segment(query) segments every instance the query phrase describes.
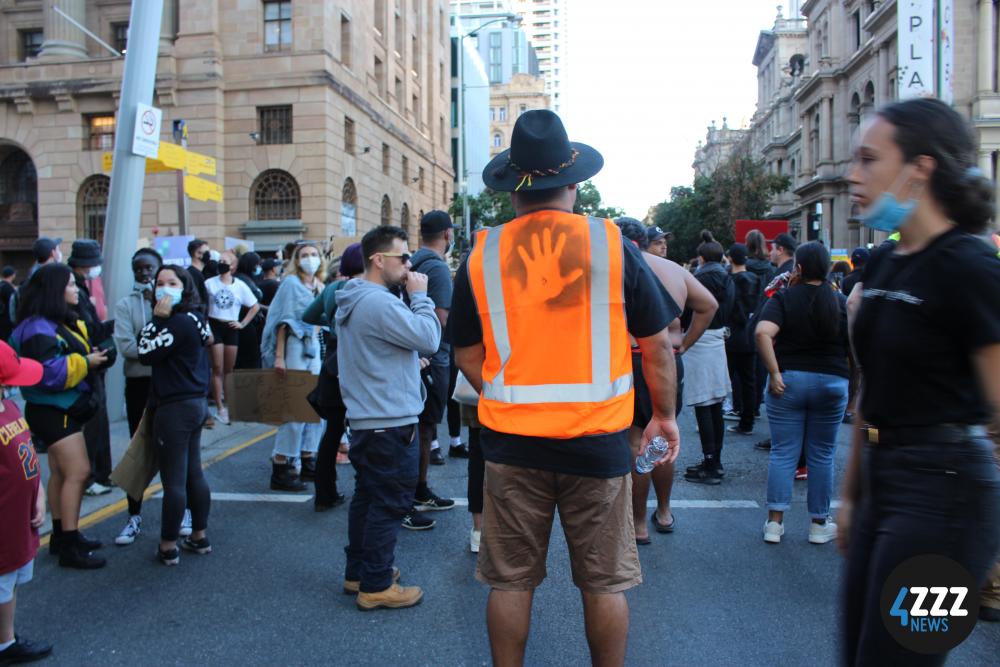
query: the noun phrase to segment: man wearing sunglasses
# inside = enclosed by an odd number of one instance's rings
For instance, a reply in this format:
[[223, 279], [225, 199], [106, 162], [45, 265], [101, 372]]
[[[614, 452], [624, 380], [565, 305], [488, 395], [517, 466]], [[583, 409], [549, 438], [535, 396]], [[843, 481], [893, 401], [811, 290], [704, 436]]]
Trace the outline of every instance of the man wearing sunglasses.
[[[411, 271], [406, 232], [398, 227], [380, 226], [366, 233], [361, 242], [365, 273], [349, 282], [336, 293], [337, 352], [341, 389], [352, 431], [349, 455], [356, 472], [356, 485], [349, 512], [349, 536], [344, 592], [357, 593], [356, 604], [361, 610], [408, 607], [417, 604], [423, 596], [420, 587], [400, 587], [398, 569], [393, 567], [394, 549], [402, 521], [413, 506], [419, 473], [420, 448], [417, 436], [417, 424], [424, 407], [425, 392], [420, 375], [422, 358], [428, 358], [440, 348], [441, 327], [433, 302], [427, 295], [428, 277]], [[389, 290], [404, 286], [409, 296], [409, 307]]]

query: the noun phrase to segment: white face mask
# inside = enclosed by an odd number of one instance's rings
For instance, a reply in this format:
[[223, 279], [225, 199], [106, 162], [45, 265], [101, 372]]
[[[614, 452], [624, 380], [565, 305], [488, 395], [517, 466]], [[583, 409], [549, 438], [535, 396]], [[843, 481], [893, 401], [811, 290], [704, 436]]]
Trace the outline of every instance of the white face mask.
[[92, 267], [88, 270], [87, 275], [87, 279], [93, 280], [101, 276], [102, 268], [99, 264], [98, 266]]
[[321, 262], [320, 258], [315, 256], [309, 256], [300, 259], [299, 265], [303, 272], [310, 276], [315, 274], [319, 269]]

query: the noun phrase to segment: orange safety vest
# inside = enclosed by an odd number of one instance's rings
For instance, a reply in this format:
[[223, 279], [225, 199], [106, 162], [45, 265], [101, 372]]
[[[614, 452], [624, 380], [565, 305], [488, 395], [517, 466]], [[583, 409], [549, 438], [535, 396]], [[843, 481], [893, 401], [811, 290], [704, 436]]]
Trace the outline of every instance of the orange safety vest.
[[477, 412], [481, 424], [498, 432], [557, 439], [618, 432], [631, 426], [633, 414], [633, 386], [631, 357], [624, 305], [623, 245], [620, 230], [610, 221], [551, 210], [544, 210], [521, 216], [502, 226], [477, 232], [475, 246], [468, 260], [468, 273], [482, 326], [485, 355], [483, 366], [483, 388]]

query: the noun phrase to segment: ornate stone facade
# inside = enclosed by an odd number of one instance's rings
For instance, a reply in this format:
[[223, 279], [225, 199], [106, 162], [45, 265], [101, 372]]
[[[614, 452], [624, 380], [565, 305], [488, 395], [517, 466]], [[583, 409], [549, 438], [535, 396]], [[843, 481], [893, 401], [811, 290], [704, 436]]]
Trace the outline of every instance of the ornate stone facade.
[[729, 127], [727, 121], [724, 117], [722, 128], [717, 128], [714, 120], [708, 128], [705, 142], [699, 142], [693, 164], [696, 178], [710, 176], [746, 138], [748, 134], [747, 129], [734, 129]]
[[[358, 234], [384, 221], [415, 229], [420, 211], [448, 207], [453, 188], [448, 110], [450, 57], [448, 0], [347, 0], [333, 4], [324, 0], [166, 0], [153, 105], [163, 108], [163, 141], [170, 141], [171, 120], [187, 120], [189, 149], [216, 158], [219, 172], [213, 179], [225, 189], [222, 203], [190, 201], [188, 232], [218, 243], [225, 236], [255, 239], [262, 250], [275, 249], [280, 240], [329, 238], [354, 218]], [[0, 261], [22, 264], [36, 235], [60, 236], [68, 241], [103, 226], [100, 204], [103, 153], [109, 151], [124, 62], [51, 10], [51, 0], [0, 0]], [[147, 174], [140, 237], [179, 234], [175, 173]], [[124, 38], [131, 4], [125, 0], [57, 0], [54, 4], [113, 46]]]
[[526, 110], [537, 109], [546, 109], [550, 107], [550, 96], [545, 92], [546, 86], [543, 78], [527, 74], [514, 74], [508, 84], [490, 85], [490, 156], [494, 156], [509, 147], [511, 134], [517, 117]]

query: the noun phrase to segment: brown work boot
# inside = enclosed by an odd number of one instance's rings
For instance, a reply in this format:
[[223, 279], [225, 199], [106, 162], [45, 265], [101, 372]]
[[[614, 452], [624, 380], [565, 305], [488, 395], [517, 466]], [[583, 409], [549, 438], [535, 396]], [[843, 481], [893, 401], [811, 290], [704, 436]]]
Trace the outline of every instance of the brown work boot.
[[388, 589], [375, 593], [359, 592], [356, 601], [357, 607], [364, 612], [382, 607], [387, 608], [402, 608], [414, 606], [421, 601], [423, 594], [422, 590], [417, 586], [403, 587], [394, 582]]
[[[344, 579], [343, 590], [344, 594], [353, 595], [357, 595], [360, 591], [360, 580], [348, 580]], [[392, 571], [393, 575], [392, 582], [394, 584], [400, 580], [400, 570], [393, 566]]]

